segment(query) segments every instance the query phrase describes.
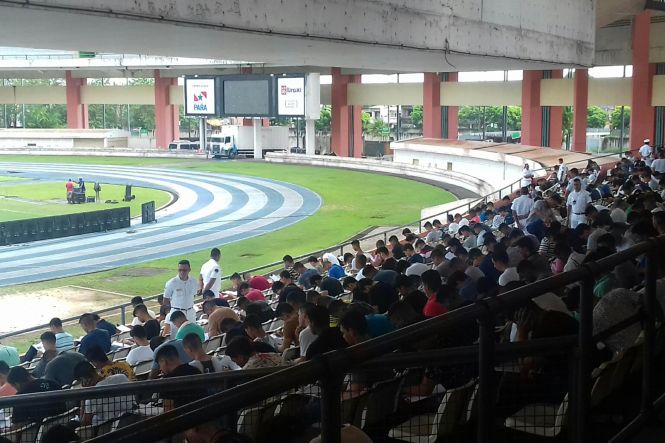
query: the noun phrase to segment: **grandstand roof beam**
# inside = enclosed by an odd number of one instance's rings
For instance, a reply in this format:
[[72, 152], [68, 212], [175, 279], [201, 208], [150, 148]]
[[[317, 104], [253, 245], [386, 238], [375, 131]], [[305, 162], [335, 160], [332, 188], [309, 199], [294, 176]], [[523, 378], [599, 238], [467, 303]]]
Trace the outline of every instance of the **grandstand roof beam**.
[[[537, 0], [527, 3], [517, 0], [443, 0], [439, 2], [420, 0], [332, 0], [323, 1], [285, 0], [279, 2], [245, 2], [202, 0], [187, 2], [164, 0], [153, 2], [117, 1], [111, 6], [103, 0], [86, 0], [74, 2], [68, 0], [0, 2], [0, 41], [9, 46], [79, 50], [119, 53], [134, 53], [139, 49], [146, 54], [240, 60], [291, 65], [310, 65], [399, 70], [406, 66], [425, 72], [489, 69], [552, 68], [552, 64], [586, 66], [592, 63], [595, 34], [595, 2]], [[25, 32], [38, 28], [41, 32]]]

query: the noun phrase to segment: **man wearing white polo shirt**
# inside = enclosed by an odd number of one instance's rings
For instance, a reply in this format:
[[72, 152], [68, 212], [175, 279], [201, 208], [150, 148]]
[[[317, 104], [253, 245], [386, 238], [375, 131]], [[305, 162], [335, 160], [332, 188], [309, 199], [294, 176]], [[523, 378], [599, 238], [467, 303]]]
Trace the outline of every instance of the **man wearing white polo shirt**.
[[210, 260], [203, 264], [199, 278], [199, 288], [198, 293], [201, 294], [210, 289], [215, 295], [217, 297], [219, 297], [221, 286], [221, 269], [219, 265], [219, 261], [221, 257], [221, 251], [217, 248], [212, 248], [210, 255]]
[[198, 283], [194, 278], [190, 278], [189, 274], [191, 269], [189, 260], [181, 260], [178, 264], [178, 275], [167, 282], [165, 286], [164, 295], [164, 305], [171, 308], [168, 317], [175, 311], [182, 311], [186, 316], [188, 320], [194, 322], [196, 319], [194, 308], [194, 300], [198, 287]]
[[645, 139], [643, 143], [644, 143], [639, 149], [639, 153], [641, 157], [641, 158], [645, 163], [648, 166], [650, 166], [652, 162], [653, 158], [653, 150], [651, 146], [650, 145], [650, 141], [649, 139]]
[[573, 179], [573, 191], [568, 196], [567, 202], [568, 216], [568, 226], [572, 229], [576, 228], [581, 223], [586, 223], [586, 217], [585, 213], [587, 205], [591, 203], [592, 199], [589, 192], [585, 190], [582, 190], [582, 181], [578, 178]]
[[563, 158], [559, 158], [558, 160], [559, 166], [559, 168], [557, 172], [557, 181], [562, 184], [566, 181], [567, 176], [568, 172], [568, 167], [564, 162]]
[[513, 217], [515, 221], [516, 225], [519, 229], [526, 229], [526, 220], [530, 214], [534, 206], [534, 202], [530, 195], [527, 187], [522, 187], [520, 193], [521, 193], [520, 197], [514, 199], [511, 206], [513, 213]]

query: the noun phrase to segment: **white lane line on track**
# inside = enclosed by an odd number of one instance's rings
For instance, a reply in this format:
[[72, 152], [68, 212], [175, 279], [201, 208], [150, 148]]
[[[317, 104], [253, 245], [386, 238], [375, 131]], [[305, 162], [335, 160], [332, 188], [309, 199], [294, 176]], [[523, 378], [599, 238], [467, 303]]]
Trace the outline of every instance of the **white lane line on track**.
[[[212, 202], [198, 210], [181, 215], [159, 224], [158, 229], [162, 229], [172, 227], [177, 227], [181, 225], [186, 225], [212, 215], [226, 208], [230, 205], [232, 198], [228, 190], [215, 186], [209, 185], [191, 180], [187, 180], [186, 183], [192, 185], [200, 186], [208, 192], [212, 197]], [[189, 200], [189, 203], [180, 212], [186, 211], [196, 204], [198, 195], [190, 189], [180, 185], [173, 185], [172, 188], [182, 192], [185, 196], [179, 200]], [[83, 246], [99, 242], [99, 236], [95, 236], [91, 238], [74, 239], [70, 237], [71, 241], [60, 241], [69, 248], [73, 246]], [[113, 232], [104, 236], [104, 241], [126, 239], [126, 234], [123, 232]], [[161, 180], [154, 180], [144, 177], [143, 180], [164, 186], [171, 183]], [[144, 227], [137, 228], [137, 232], [148, 232], [156, 227], [152, 225], [148, 225]], [[126, 175], [117, 175], [113, 178], [132, 178]], [[254, 188], [243, 188], [234, 187], [241, 191], [249, 190]], [[31, 253], [28, 249], [25, 254]], [[52, 244], [51, 248], [56, 248]], [[111, 177], [108, 173], [106, 176]]]
[[[270, 232], [270, 229], [261, 229], [273, 222], [271, 219], [290, 216], [303, 206], [303, 196], [291, 189], [270, 181], [266, 181], [258, 179], [249, 179], [248, 182], [253, 182], [271, 188], [285, 196], [284, 204], [281, 208], [266, 216], [264, 220], [257, 220], [247, 223], [241, 227], [229, 228], [224, 230], [224, 232], [214, 232], [214, 229], [205, 229], [205, 232], [213, 231], [213, 234], [208, 234], [200, 237], [188, 242], [181, 241], [161, 246], [158, 251], [154, 248], [150, 248], [149, 253], [153, 254], [157, 252], [164, 252], [193, 244], [201, 244], [216, 240], [218, 241], [235, 235], [245, 233], [249, 230], [256, 232]], [[117, 254], [113, 254], [113, 257], [103, 261], [105, 263], [111, 262], [114, 259], [118, 259], [134, 257], [137, 255], [134, 251], [127, 251], [123, 244], [123, 249], [128, 252]], [[86, 172], [98, 175], [108, 174], [107, 170], [99, 171], [106, 168], [86, 168]], [[104, 267], [98, 258], [82, 262], [76, 262], [84, 268], [89, 262], [94, 262], [99, 268]], [[201, 174], [208, 178], [218, 180], [226, 178], [209, 174]], [[5, 273], [3, 277], [8, 278], [16, 273]], [[170, 174], [175, 176], [190, 177], [190, 175], [180, 174]], [[129, 168], [120, 168], [129, 173], [134, 171]], [[152, 173], [153, 169], [141, 171], [143, 173]], [[240, 213], [236, 212], [234, 216], [235, 219], [239, 218]], [[40, 262], [40, 267], [43, 269], [44, 264], [43, 259]], [[51, 266], [49, 266], [48, 272], [56, 270]], [[22, 170], [36, 170], [33, 168], [27, 168], [23, 167]], [[94, 240], [98, 241], [100, 236], [95, 236]], [[36, 249], [32, 248], [29, 252], [34, 253]], [[16, 165], [10, 165], [14, 169], [18, 169]], [[63, 166], [63, 168], [71, 169], [71, 166]], [[219, 191], [219, 187], [213, 187], [215, 191]], [[238, 178], [245, 180], [245, 175]], [[163, 170], [164, 173], [172, 171]], [[200, 186], [200, 181], [195, 185]], [[69, 268], [71, 264], [65, 264]], [[237, 177], [229, 177], [228, 178], [234, 179]], [[159, 174], [162, 178], [164, 174]], [[264, 197], [266, 196], [261, 192]]]
[[[102, 265], [120, 260], [132, 259], [146, 255], [152, 255], [190, 246], [195, 250], [200, 248], [194, 245], [208, 246], [214, 242], [220, 242], [227, 238], [269, 225], [273, 223], [271, 219], [265, 220], [261, 219], [245, 224], [240, 227], [228, 228], [211, 234], [199, 235], [187, 240], [182, 240], [154, 246], [155, 239], [150, 237], [138, 242], [131, 241], [118, 245], [112, 245], [102, 248], [94, 248], [93, 253], [107, 253], [100, 257], [81, 260], [76, 261], [77, 266], [84, 267], [92, 265]], [[35, 257], [34, 259], [14, 261], [11, 266], [23, 268], [15, 271], [6, 271], [1, 274], [0, 280], [20, 277], [31, 274], [34, 267], [48, 265], [48, 272], [70, 269], [72, 264], [68, 262], [53, 264], [44, 263], [44, 258]], [[269, 215], [273, 218], [283, 218], [295, 212], [300, 206], [294, 208], [282, 206]], [[71, 252], [62, 254], [49, 254], [49, 259], [60, 260], [71, 257]], [[301, 195], [293, 191], [292, 199], [302, 201]], [[117, 252], [118, 246], [122, 246], [122, 252]]]

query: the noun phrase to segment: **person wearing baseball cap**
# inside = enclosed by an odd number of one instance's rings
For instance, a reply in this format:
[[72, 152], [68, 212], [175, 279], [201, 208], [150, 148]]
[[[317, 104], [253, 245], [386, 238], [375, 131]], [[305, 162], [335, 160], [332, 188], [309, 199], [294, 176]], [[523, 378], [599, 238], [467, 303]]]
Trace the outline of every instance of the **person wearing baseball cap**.
[[650, 166], [652, 161], [653, 161], [653, 150], [651, 146], [650, 145], [650, 139], [645, 139], [643, 143], [644, 143], [639, 149], [639, 151], [638, 151], [640, 155], [642, 160], [644, 161], [647, 166]]

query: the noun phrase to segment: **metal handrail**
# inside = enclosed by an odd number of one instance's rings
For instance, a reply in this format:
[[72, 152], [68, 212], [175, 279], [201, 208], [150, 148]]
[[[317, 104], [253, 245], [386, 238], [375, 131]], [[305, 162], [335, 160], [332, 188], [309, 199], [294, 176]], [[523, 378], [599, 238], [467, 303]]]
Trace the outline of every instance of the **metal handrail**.
[[[503, 193], [510, 189], [510, 193], [514, 192], [522, 179], [519, 179], [507, 185], [484, 196], [478, 198], [468, 203], [460, 205], [437, 214], [432, 215], [412, 222], [388, 229], [377, 233], [366, 235], [358, 239], [362, 241], [377, 237], [384, 236], [384, 242], [387, 242], [387, 234], [418, 224], [421, 231], [424, 222], [428, 220], [461, 210], [465, 208], [469, 210], [474, 206], [482, 202], [486, 203], [494, 196], [498, 194], [500, 199], [503, 198]], [[339, 249], [342, 254], [344, 248], [350, 246], [350, 242], [340, 243], [340, 245], [300, 255], [294, 258], [296, 260], [307, 258], [307, 257]], [[249, 273], [276, 267], [282, 264], [281, 260], [244, 271], [239, 274]], [[616, 153], [606, 154], [593, 156], [589, 159], [603, 158], [617, 155]], [[533, 172], [550, 171], [554, 166], [545, 166], [545, 167], [532, 170]], [[229, 279], [230, 275], [221, 277], [223, 281]], [[582, 160], [574, 163], [580, 163], [588, 160]]]
[[[229, 389], [141, 422], [91, 440], [95, 442], [128, 441], [147, 435], [159, 439], [216, 418], [227, 412], [248, 406], [264, 399], [318, 380], [322, 383], [322, 430], [324, 441], [339, 441], [339, 423], [325, 423], [339, 417], [340, 390], [336, 383], [343, 374], [365, 362], [376, 358], [402, 346], [458, 329], [469, 321], [478, 320], [481, 325], [479, 352], [480, 379], [479, 392], [479, 431], [488, 432], [492, 425], [491, 401], [484, 401], [492, 396], [492, 376], [484, 376], [483, 371], [492, 370], [491, 361], [495, 355], [493, 332], [493, 316], [498, 313], [517, 308], [537, 296], [574, 283], [582, 282], [580, 309], [580, 332], [578, 338], [579, 353], [575, 394], [570, 398], [577, 415], [573, 421], [578, 441], [585, 441], [585, 428], [590, 406], [591, 347], [593, 343], [592, 298], [593, 283], [596, 276], [613, 269], [617, 264], [637, 258], [646, 253], [655, 254], [665, 246], [665, 234], [597, 261], [586, 263], [580, 268], [550, 277], [507, 292], [497, 297], [483, 299], [472, 304], [344, 349], [329, 352], [308, 362], [258, 379], [250, 383]], [[650, 255], [647, 264], [645, 299], [645, 344], [653, 343], [655, 332], [653, 328], [654, 319], [652, 310], [655, 306], [655, 281], [656, 277], [654, 256]], [[651, 348], [645, 347], [643, 354], [645, 379], [650, 381], [643, 384], [643, 397], [651, 388]]]
[[[121, 324], [126, 324], [126, 308], [132, 305], [128, 302], [91, 312], [93, 314], [102, 314], [117, 310], [120, 310], [121, 320]], [[40, 330], [49, 328], [49, 323], [28, 328], [3, 334], [0, 334], [0, 340], [6, 338], [33, 332]], [[63, 319], [61, 319], [63, 324], [76, 321], [80, 318], [80, 314], [76, 316]], [[157, 299], [161, 294], [150, 296], [142, 297], [144, 302], [153, 301]]]
[[[167, 392], [191, 391], [200, 388], [228, 387], [232, 383], [236, 385], [250, 381], [285, 370], [286, 366], [255, 369], [250, 369], [203, 374], [182, 377], [164, 378], [104, 386], [99, 386], [0, 397], [0, 410], [23, 405], [35, 406], [90, 399], [116, 397], [123, 395], [134, 395]], [[475, 362], [478, 357], [478, 345], [437, 349], [424, 352], [390, 353], [358, 365], [359, 370], [371, 371], [388, 367], [398, 369], [427, 365], [432, 366], [447, 366]], [[537, 355], [557, 353], [570, 348], [576, 343], [576, 336], [567, 336], [563, 337], [537, 339], [526, 342], [505, 343], [497, 345], [497, 359], [504, 360], [525, 355]]]
[[[423, 222], [438, 217], [464, 209], [470, 210], [474, 206], [482, 202], [487, 203], [494, 195], [498, 194], [498, 199], [502, 199], [502, 193], [510, 188], [510, 193], [514, 192], [516, 184], [517, 186], [521, 179], [519, 179], [500, 189], [478, 198], [468, 203], [457, 206], [446, 211], [376, 233], [364, 236], [357, 240], [363, 241], [382, 236], [387, 244], [388, 234], [418, 224], [420, 232], [422, 231]], [[338, 250], [342, 256], [344, 248], [350, 246], [352, 242], [348, 241], [338, 245], [318, 250], [297, 256], [293, 259], [298, 260], [306, 259], [311, 256], [317, 256], [321, 254]], [[10, 337], [24, 334], [47, 328], [50, 325], [46, 324], [2, 334], [0, 334], [0, 340]], [[242, 275], [259, 271], [276, 268], [283, 264], [282, 260], [274, 262], [245, 270], [239, 273]], [[114, 306], [93, 312], [97, 314], [104, 313], [119, 309], [121, 310], [121, 323], [125, 325], [125, 308], [131, 304], [129, 303]], [[549, 171], [554, 166], [547, 166], [539, 169], [534, 169], [533, 172]], [[592, 159], [600, 158], [617, 155], [618, 154], [606, 154], [598, 156], [591, 156]], [[78, 316], [63, 320], [63, 323], [77, 320]], [[143, 301], [154, 300], [160, 295], [155, 295], [144, 299]], [[222, 281], [229, 280], [232, 274], [220, 277]]]
[[282, 370], [284, 368], [269, 368], [253, 369], [187, 376], [186, 378], [179, 377], [141, 381], [135, 381], [130, 383], [56, 391], [0, 397], [0, 409], [26, 405], [41, 405], [67, 401], [73, 401], [96, 398], [117, 397], [118, 395], [184, 391], [196, 388], [209, 388], [219, 386], [226, 386], [228, 382], [241, 383]]

